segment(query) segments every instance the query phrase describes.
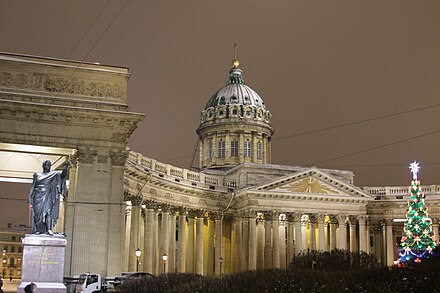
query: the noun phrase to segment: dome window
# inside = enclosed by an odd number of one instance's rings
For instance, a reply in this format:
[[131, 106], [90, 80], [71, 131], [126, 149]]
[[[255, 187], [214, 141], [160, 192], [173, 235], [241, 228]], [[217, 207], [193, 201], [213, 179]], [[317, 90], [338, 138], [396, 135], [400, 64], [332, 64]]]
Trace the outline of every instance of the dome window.
[[239, 142], [236, 140], [232, 140], [231, 143], [231, 156], [234, 157], [238, 157], [239, 151]]
[[222, 110], [219, 111], [219, 116], [223, 116], [224, 115], [224, 111]]
[[231, 99], [232, 103], [236, 103], [238, 100], [239, 99], [235, 96], [232, 96]]
[[220, 158], [224, 158], [225, 156], [225, 141], [221, 140], [218, 143], [218, 157]]
[[225, 105], [225, 98], [223, 95], [220, 99], [219, 104], [221, 105]]
[[238, 113], [237, 109], [233, 109], [232, 113], [233, 115], [237, 115]]

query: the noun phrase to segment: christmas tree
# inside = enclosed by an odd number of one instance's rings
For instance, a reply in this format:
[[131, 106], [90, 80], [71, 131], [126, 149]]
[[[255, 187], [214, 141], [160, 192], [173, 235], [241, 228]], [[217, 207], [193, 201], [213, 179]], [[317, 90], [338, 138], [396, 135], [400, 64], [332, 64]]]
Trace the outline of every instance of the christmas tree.
[[400, 262], [409, 263], [415, 262], [417, 263], [422, 261], [423, 259], [428, 258], [432, 255], [432, 251], [435, 246], [432, 229], [432, 222], [429, 217], [427, 208], [424, 199], [425, 197], [420, 188], [420, 181], [418, 181], [417, 174], [420, 168], [418, 162], [413, 162], [410, 166], [411, 171], [413, 174], [413, 179], [411, 182], [411, 192], [408, 204], [408, 209], [406, 215], [406, 221], [404, 225], [403, 234], [401, 241], [401, 245]]

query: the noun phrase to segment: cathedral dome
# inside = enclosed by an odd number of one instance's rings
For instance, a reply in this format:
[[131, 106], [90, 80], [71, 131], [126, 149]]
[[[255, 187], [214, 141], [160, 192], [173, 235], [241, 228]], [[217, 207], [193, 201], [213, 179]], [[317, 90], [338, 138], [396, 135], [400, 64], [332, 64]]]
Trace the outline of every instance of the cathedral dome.
[[220, 105], [248, 105], [260, 108], [266, 109], [263, 101], [259, 95], [255, 91], [245, 84], [242, 74], [242, 70], [234, 67], [229, 72], [230, 75], [228, 80], [228, 84], [217, 91], [209, 100], [205, 108], [216, 107]]
[[241, 163], [254, 163], [265, 164], [270, 163], [271, 142], [271, 138], [274, 132], [270, 124], [271, 114], [258, 94], [244, 83], [244, 81], [238, 60], [234, 58], [230, 71], [227, 85], [221, 88], [211, 97], [200, 115], [200, 125], [196, 131], [199, 136], [199, 146], [200, 154], [199, 163], [201, 169], [220, 169], [225, 169]]

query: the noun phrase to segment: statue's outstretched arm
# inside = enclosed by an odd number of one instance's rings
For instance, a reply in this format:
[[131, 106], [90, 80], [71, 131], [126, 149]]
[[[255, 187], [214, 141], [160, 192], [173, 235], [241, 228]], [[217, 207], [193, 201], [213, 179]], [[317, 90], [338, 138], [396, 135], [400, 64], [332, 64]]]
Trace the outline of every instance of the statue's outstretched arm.
[[71, 164], [69, 160], [67, 160], [64, 165], [63, 171], [62, 171], [60, 176], [61, 178], [65, 178], [66, 177], [69, 170], [70, 170]]

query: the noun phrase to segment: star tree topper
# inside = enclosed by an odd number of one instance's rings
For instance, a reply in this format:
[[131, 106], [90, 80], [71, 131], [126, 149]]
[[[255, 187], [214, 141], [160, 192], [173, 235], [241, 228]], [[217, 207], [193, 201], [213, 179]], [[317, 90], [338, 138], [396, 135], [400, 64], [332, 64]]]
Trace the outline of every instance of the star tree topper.
[[417, 173], [419, 172], [420, 168], [419, 163], [418, 163], [415, 161], [409, 165], [411, 166], [409, 167], [411, 171], [410, 171], [413, 175], [413, 180], [417, 180]]

